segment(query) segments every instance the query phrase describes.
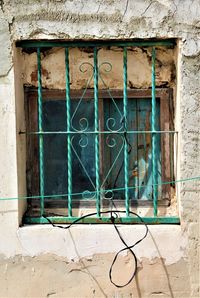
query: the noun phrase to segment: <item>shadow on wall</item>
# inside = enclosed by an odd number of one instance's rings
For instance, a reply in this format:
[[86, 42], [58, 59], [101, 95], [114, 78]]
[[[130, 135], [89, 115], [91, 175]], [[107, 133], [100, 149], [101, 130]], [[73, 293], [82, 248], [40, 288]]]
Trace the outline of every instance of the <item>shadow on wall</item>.
[[[154, 244], [159, 256], [161, 264], [162, 264], [162, 268], [164, 272], [166, 281], [167, 281], [167, 284], [170, 295], [171, 298], [175, 298], [174, 297], [172, 289], [170, 282], [169, 276], [166, 265], [165, 264], [157, 244], [150, 230], [149, 229], [149, 234]], [[136, 283], [139, 289], [138, 282], [138, 278], [137, 276]]]
[[[74, 246], [74, 248], [79, 260], [80, 260], [81, 268], [82, 269], [79, 269], [80, 272], [88, 274], [88, 275], [92, 281], [93, 285], [94, 283], [94, 288], [98, 287], [97, 288], [100, 292], [103, 297], [107, 297], [106, 293], [104, 292], [103, 288], [100, 284], [97, 279], [94, 275], [95, 274], [92, 274], [89, 268], [91, 267], [89, 266], [88, 266], [80, 256], [77, 248], [72, 234], [70, 230], [69, 231], [69, 232], [72, 242]], [[93, 290], [93, 294], [95, 294], [95, 289]]]
[[[70, 271], [88, 275], [89, 279], [88, 287], [91, 287], [91, 294], [95, 297], [111, 297], [135, 297], [139, 298], [148, 297], [160, 294], [165, 295], [161, 297], [168, 297], [175, 298], [172, 288], [170, 283], [169, 274], [157, 244], [150, 230], [149, 233], [159, 257], [160, 258], [152, 261], [144, 260], [138, 264], [138, 270], [136, 275], [132, 282], [127, 286], [123, 288], [118, 288], [111, 284], [109, 277], [109, 271], [113, 258], [113, 254], [109, 253], [108, 254], [94, 255], [90, 258], [81, 258], [71, 231], [69, 229], [69, 233], [76, 253], [79, 260], [79, 268], [76, 267]], [[129, 280], [135, 265], [132, 260], [132, 256], [128, 253], [127, 255], [120, 256], [113, 268], [113, 280], [118, 284], [124, 284]]]

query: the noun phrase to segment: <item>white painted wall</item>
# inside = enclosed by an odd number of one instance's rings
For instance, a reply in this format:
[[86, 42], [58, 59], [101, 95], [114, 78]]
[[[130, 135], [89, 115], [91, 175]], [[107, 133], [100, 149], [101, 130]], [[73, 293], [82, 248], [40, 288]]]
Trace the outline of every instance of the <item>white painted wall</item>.
[[[14, 73], [14, 45], [16, 40], [25, 39], [74, 39], [78, 38], [83, 39], [161, 38], [175, 37], [181, 40], [182, 48], [179, 53], [178, 76], [178, 91], [176, 111], [176, 125], [179, 132], [179, 179], [199, 176], [200, 163], [199, 130], [200, 108], [199, 71], [200, 51], [199, 32], [200, 4], [198, 0], [170, 1], [130, 1], [126, 3], [122, 1], [69, 1], [12, 1], [3, 1], [0, 8], [0, 174], [0, 198], [17, 197], [25, 192], [25, 182], [19, 172], [20, 158], [24, 160], [17, 149], [21, 142], [16, 130], [20, 129], [24, 124], [19, 125], [20, 121], [20, 114], [16, 115], [20, 91], [16, 91], [16, 83], [20, 81], [20, 74]], [[2, 201], [0, 203], [0, 253], [7, 258], [12, 258], [17, 255], [34, 256], [45, 253], [58, 255], [69, 259], [78, 259], [96, 254], [102, 254], [103, 261], [105, 254], [116, 252], [122, 246], [111, 226], [77, 226], [68, 231], [59, 230], [50, 226], [31, 226], [19, 227], [18, 214], [18, 200]], [[181, 226], [154, 226], [150, 227], [151, 234], [135, 250], [138, 256], [143, 263], [145, 258], [150, 260], [156, 257], [163, 259], [166, 266], [174, 265], [174, 271], [170, 273], [171, 279], [175, 271], [184, 291], [177, 287], [177, 281], [173, 280], [172, 287], [175, 294], [172, 296], [170, 289], [166, 295], [173, 297], [199, 297], [199, 257], [198, 253], [199, 231], [200, 184], [198, 180], [179, 184], [179, 207], [181, 218]], [[143, 231], [143, 226], [124, 226], [119, 228], [131, 244]], [[178, 263], [183, 260], [187, 269], [186, 282], [181, 275]], [[156, 297], [146, 279], [149, 296]], [[95, 279], [101, 278], [101, 272], [96, 268]], [[112, 295], [122, 295], [113, 290]], [[152, 267], [153, 276], [157, 267]], [[1, 282], [5, 285], [3, 276]]]

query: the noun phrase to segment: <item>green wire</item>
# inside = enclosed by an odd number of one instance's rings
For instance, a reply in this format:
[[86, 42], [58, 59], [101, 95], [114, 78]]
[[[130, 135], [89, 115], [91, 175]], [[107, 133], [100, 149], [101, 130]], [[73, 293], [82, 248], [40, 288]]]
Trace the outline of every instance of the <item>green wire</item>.
[[[65, 197], [69, 195], [67, 194], [62, 194], [58, 195], [55, 195], [33, 196], [14, 197], [10, 198], [0, 198], [0, 201], [11, 200], [15, 200], [32, 199], [48, 198]], [[196, 176], [196, 177], [187, 178], [178, 180], [173, 180], [168, 182], [164, 182], [158, 183], [154, 185], [150, 185], [151, 187], [156, 186], [171, 184], [181, 183], [183, 182], [187, 182], [191, 181], [200, 180], [200, 176]], [[125, 190], [125, 188], [112, 188], [114, 189], [109, 189], [101, 190], [98, 192], [103, 193], [112, 191], [116, 191]], [[77, 195], [82, 195], [82, 192], [78, 193], [74, 193], [70, 195], [74, 196]], [[133, 187], [128, 187], [128, 189], [136, 189], [139, 187], [137, 186], [131, 186]], [[146, 185], [141, 185], [140, 188], [144, 188], [148, 186]], [[94, 193], [96, 192], [90, 192], [90, 194]]]

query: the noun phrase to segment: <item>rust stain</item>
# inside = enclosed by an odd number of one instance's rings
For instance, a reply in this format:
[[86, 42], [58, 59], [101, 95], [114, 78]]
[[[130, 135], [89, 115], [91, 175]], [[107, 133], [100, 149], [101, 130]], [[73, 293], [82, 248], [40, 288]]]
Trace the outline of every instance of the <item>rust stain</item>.
[[[38, 78], [37, 73], [37, 69], [35, 69], [31, 74], [31, 82], [37, 82]], [[49, 79], [49, 74], [50, 74], [45, 68], [41, 68], [41, 71], [42, 75], [45, 79]]]
[[132, 173], [132, 177], [138, 177], [138, 170], [133, 170]]

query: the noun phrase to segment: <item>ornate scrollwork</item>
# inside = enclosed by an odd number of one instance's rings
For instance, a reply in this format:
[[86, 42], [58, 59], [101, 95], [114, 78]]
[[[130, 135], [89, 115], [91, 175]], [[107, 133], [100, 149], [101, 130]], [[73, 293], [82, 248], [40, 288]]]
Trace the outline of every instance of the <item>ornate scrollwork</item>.
[[84, 62], [80, 64], [79, 69], [82, 73], [86, 73], [88, 70], [89, 72], [89, 68], [93, 69], [91, 70], [94, 71], [94, 67], [91, 63], [87, 62]]
[[80, 147], [84, 148], [88, 146], [89, 140], [87, 135], [82, 133], [83, 134], [77, 134], [71, 137], [71, 144], [73, 148], [74, 148], [74, 147], [73, 143], [75, 138], [76, 138], [77, 143]]
[[116, 135], [108, 135], [106, 138], [106, 145], [111, 148], [115, 147], [117, 143], [116, 139]]
[[99, 74], [101, 70], [106, 72], [110, 72], [112, 70], [112, 66], [111, 63], [107, 62], [104, 62], [100, 64], [99, 67]]
[[119, 122], [121, 126], [117, 129], [116, 127], [117, 125], [116, 120], [113, 118], [111, 117], [107, 119], [106, 122], [106, 126], [109, 131], [114, 132], [118, 132], [122, 130], [123, 126], [121, 122]]
[[[95, 189], [95, 186], [85, 166], [83, 162], [80, 157], [75, 148], [76, 148], [73, 143], [76, 136], [72, 136], [71, 141], [71, 146], [74, 153], [82, 168], [85, 173], [85, 174], [90, 182], [92, 187]], [[88, 137], [85, 135], [80, 136], [79, 134], [80, 138], [78, 142], [79, 145], [83, 148], [87, 146], [88, 144]]]
[[87, 82], [87, 84], [77, 105], [73, 114], [71, 118], [71, 126], [74, 131], [79, 132], [83, 132], [87, 131], [89, 126], [89, 122], [87, 118], [83, 117], [84, 118], [79, 119], [78, 124], [79, 122], [79, 126], [78, 128], [73, 125], [73, 122], [77, 112], [85, 95], [88, 88], [92, 80], [93, 76], [94, 68], [92, 64], [88, 62], [84, 62], [79, 66], [79, 70], [83, 73], [85, 73], [89, 71], [89, 69], [92, 69], [92, 73]]
[[82, 194], [82, 198], [85, 199], [95, 199], [96, 195], [96, 194], [93, 190], [92, 192], [88, 190], [85, 190]]
[[112, 190], [108, 190], [104, 192], [104, 198], [110, 200], [112, 200], [114, 197], [114, 192]]
[[81, 134], [80, 137], [79, 143], [80, 147], [84, 148], [88, 146], [88, 141], [89, 143], [88, 136], [84, 134]]
[[[112, 71], [112, 67], [111, 63], [107, 62], [104, 62], [99, 65], [99, 77], [103, 84], [106, 89], [107, 92], [115, 107], [117, 112], [119, 115], [118, 119], [122, 119], [123, 117], [123, 116], [118, 106], [118, 105], [112, 95], [108, 85], [106, 83], [103, 78], [103, 72], [105, 72], [107, 73]], [[107, 129], [110, 131], [114, 131], [115, 132], [119, 131], [123, 129], [123, 126], [120, 120], [118, 126], [114, 118], [108, 118], [106, 122]]]
[[79, 124], [81, 129], [80, 132], [84, 132], [87, 131], [88, 127], [89, 127], [89, 123], [87, 118], [84, 117], [79, 119]]

